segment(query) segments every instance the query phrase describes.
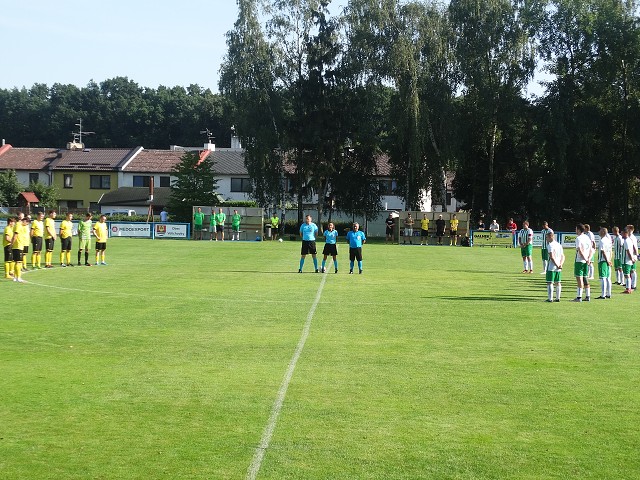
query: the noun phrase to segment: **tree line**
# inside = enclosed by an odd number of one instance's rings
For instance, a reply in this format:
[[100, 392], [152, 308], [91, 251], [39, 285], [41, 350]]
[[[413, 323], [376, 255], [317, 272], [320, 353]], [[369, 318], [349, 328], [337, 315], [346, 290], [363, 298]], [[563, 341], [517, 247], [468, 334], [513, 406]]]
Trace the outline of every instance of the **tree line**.
[[[18, 146], [53, 146], [67, 142], [70, 124], [81, 116], [87, 128], [100, 133], [90, 140], [94, 146], [166, 148], [170, 144], [201, 144], [200, 129], [210, 128], [221, 145], [230, 136], [232, 125], [244, 143], [247, 167], [254, 183], [253, 195], [262, 206], [298, 200], [299, 216], [312, 194], [319, 194], [318, 217], [338, 210], [356, 215], [375, 215], [381, 208], [380, 199], [386, 188], [375, 180], [376, 158], [388, 156], [398, 193], [406, 200], [408, 208], [415, 209], [425, 188], [432, 191], [434, 203], [445, 203], [445, 172], [455, 172], [454, 195], [477, 215], [546, 219], [555, 224], [579, 220], [608, 224], [638, 221], [640, 200], [638, 151], [640, 140], [640, 43], [637, 2], [630, 0], [452, 0], [447, 4], [431, 1], [351, 0], [339, 14], [330, 14], [331, 0], [238, 0], [238, 19], [227, 37], [227, 54], [220, 71], [219, 95], [197, 86], [153, 89], [143, 88], [123, 77], [85, 87], [35, 85], [30, 89], [0, 90], [0, 120], [2, 135]], [[544, 95], [528, 97], [526, 89], [538, 71], [545, 73]]]

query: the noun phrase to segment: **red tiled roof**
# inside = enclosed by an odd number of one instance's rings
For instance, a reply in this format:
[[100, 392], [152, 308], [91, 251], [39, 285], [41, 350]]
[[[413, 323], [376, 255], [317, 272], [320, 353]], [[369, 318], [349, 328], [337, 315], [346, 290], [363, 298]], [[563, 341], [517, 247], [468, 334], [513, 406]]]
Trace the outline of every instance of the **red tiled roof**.
[[21, 192], [20, 195], [21, 196], [29, 203], [37, 203], [40, 201], [39, 200], [35, 194], [36, 193], [30, 192]]
[[148, 172], [157, 173], [170, 173], [174, 166], [178, 164], [185, 153], [184, 151], [164, 150], [149, 150], [145, 149], [141, 151], [125, 166], [124, 170], [128, 172], [144, 173]]
[[46, 169], [55, 158], [59, 149], [45, 148], [15, 148], [8, 144], [0, 149], [0, 169], [5, 170], [41, 170]]

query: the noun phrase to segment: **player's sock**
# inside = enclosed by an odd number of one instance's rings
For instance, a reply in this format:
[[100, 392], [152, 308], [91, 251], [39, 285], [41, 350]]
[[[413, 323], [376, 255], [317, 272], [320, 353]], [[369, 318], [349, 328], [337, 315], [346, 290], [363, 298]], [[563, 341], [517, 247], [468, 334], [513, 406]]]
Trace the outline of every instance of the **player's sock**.
[[67, 264], [70, 264], [71, 258], [71, 254], [70, 250], [66, 252], [66, 254]]
[[77, 262], [79, 266], [81, 263], [81, 255], [82, 251], [80, 249], [78, 252], [77, 258], [78, 256], [78, 262]]
[[528, 269], [528, 261], [525, 259], [523, 262], [523, 268], [526, 272]]
[[85, 264], [88, 264], [89, 252], [87, 251], [86, 250], [84, 256], [85, 260]]
[[26, 254], [23, 254], [22, 264], [22, 268], [25, 269], [27, 269], [28, 262]]
[[534, 265], [533, 266], [533, 262], [532, 258], [529, 262], [529, 270], [532, 271], [533, 271]]
[[547, 287], [548, 300], [550, 303], [553, 299], [553, 284], [548, 282]]
[[556, 299], [559, 300], [561, 296], [561, 292], [562, 288], [560, 283], [558, 283], [556, 287]]
[[303, 267], [305, 260], [306, 259], [302, 258], [301, 259], [299, 263], [299, 270], [302, 270], [303, 268]]
[[326, 261], [327, 260], [323, 259], [321, 265], [322, 270], [324, 271], [326, 263]]
[[105, 263], [105, 259], [106, 253], [107, 252], [103, 251], [101, 257], [102, 257], [101, 261], [103, 262], [101, 263]]
[[601, 290], [601, 296], [604, 297], [606, 296], [606, 279], [604, 278], [600, 278]]
[[317, 258], [313, 258], [314, 268], [316, 270], [318, 270], [318, 263]]
[[625, 286], [627, 290], [631, 290], [631, 280], [630, 276], [625, 276]]
[[96, 252], [95, 261], [97, 265], [99, 262], [100, 257], [100, 253], [98, 252]]
[[350, 264], [350, 271], [353, 271], [354, 265], [354, 261], [351, 261]]
[[586, 298], [590, 298], [591, 294], [590, 296], [590, 286], [586, 286], [585, 289], [585, 296]]
[[14, 278], [21, 278], [22, 264], [21, 262], [14, 262]]
[[632, 271], [631, 274], [631, 289], [636, 288], [637, 284], [637, 271]]
[[60, 263], [63, 264], [65, 263], [65, 254], [66, 253], [62, 252], [60, 254]]
[[337, 270], [338, 270], [338, 263], [337, 259], [335, 260], [334, 261], [334, 269]]
[[605, 297], [609, 297], [611, 296], [612, 282], [611, 278], [609, 277], [610, 278], [605, 278]]
[[363, 267], [362, 269], [362, 261], [358, 261], [358, 267], [359, 271], [362, 271]]
[[10, 272], [12, 271], [13, 267], [12, 262], [5, 262], [5, 278], [9, 278], [10, 276]]
[[583, 288], [578, 287], [577, 290], [577, 298], [582, 298]]

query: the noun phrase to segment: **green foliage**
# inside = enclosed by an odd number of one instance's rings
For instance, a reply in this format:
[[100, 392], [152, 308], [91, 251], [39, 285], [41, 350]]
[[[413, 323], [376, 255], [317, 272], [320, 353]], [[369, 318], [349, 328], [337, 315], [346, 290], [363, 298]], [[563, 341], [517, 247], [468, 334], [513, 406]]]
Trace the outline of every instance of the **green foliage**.
[[181, 222], [191, 222], [192, 214], [193, 205], [208, 205], [215, 206], [218, 202], [216, 194], [217, 181], [215, 177], [212, 155], [208, 155], [202, 162], [198, 152], [190, 152], [183, 155], [179, 164], [174, 167], [173, 174], [178, 178], [171, 186], [171, 193], [168, 208], [175, 220]]
[[24, 191], [24, 186], [19, 182], [15, 170], [7, 170], [0, 173], [0, 206], [15, 206], [19, 194]]
[[26, 191], [31, 191], [39, 198], [39, 205], [47, 210], [56, 208], [60, 197], [59, 191], [55, 185], [47, 185], [41, 182], [35, 182], [37, 183], [32, 183], [27, 187]]

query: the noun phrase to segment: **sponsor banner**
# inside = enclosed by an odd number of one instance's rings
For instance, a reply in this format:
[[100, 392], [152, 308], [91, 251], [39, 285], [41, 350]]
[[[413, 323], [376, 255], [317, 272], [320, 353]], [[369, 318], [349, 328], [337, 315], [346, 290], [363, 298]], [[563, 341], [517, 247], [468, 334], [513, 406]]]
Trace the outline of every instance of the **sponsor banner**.
[[152, 233], [151, 224], [141, 223], [122, 223], [110, 222], [109, 227], [109, 237], [124, 237], [147, 238], [152, 238]]
[[534, 247], [540, 247], [542, 246], [543, 238], [543, 234], [540, 232], [536, 233], [535, 231], [533, 235], [532, 243]]
[[496, 246], [511, 247], [513, 242], [511, 231], [499, 231], [495, 232], [491, 231], [473, 231], [472, 241], [474, 246]]
[[575, 242], [577, 235], [574, 233], [563, 233], [561, 237], [561, 241], [560, 242], [563, 247], [570, 247], [575, 248]]
[[188, 239], [188, 231], [187, 224], [175, 224], [156, 223], [154, 226], [154, 238], [179, 238]]

